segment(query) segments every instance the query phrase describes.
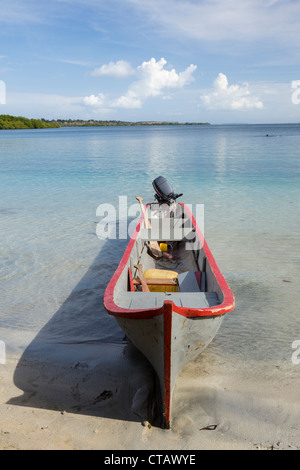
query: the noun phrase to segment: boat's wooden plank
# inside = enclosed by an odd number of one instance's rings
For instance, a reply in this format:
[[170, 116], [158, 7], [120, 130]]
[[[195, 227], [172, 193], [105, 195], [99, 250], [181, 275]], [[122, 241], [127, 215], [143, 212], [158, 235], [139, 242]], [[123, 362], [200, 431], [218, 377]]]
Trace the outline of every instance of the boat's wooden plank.
[[178, 276], [179, 291], [182, 292], [199, 292], [200, 290], [199, 285], [197, 281], [196, 276], [194, 271], [185, 271], [187, 272], [179, 273]]
[[166, 299], [174, 302], [177, 306], [189, 308], [205, 308], [221, 304], [220, 303], [217, 294], [213, 292], [197, 292], [185, 293], [179, 292], [175, 293], [153, 292], [122, 292], [117, 295], [115, 301], [120, 307], [134, 309], [143, 309], [161, 307]]
[[115, 300], [117, 305], [118, 305], [123, 308], [128, 309], [132, 308], [131, 307], [132, 302], [132, 298], [133, 297], [124, 295], [125, 293], [121, 294], [123, 295], [119, 294], [118, 294], [116, 299]]
[[[154, 279], [145, 278], [147, 285], [160, 285], [173, 286], [177, 286], [178, 284], [177, 279], [170, 279], [152, 278]], [[133, 281], [133, 285], [141, 285], [141, 282], [139, 278], [134, 278]]]
[[143, 271], [143, 267], [142, 264], [138, 264], [134, 266], [138, 271], [139, 277], [141, 281], [142, 289], [143, 292], [149, 292], [149, 288], [145, 279]]
[[220, 304], [217, 294], [214, 292], [200, 292], [194, 293], [180, 293], [177, 300], [176, 297], [169, 300], [173, 300], [176, 305], [181, 306], [187, 308], [203, 308], [215, 306]]
[[134, 293], [134, 285], [132, 275], [131, 269], [132, 268], [128, 267], [128, 273], [129, 283], [129, 287], [130, 291], [133, 291]]
[[[123, 308], [137, 309], [154, 308], [160, 305], [157, 305], [156, 298], [157, 293], [147, 292], [124, 292], [117, 295], [115, 300], [116, 304]], [[164, 303], [162, 299], [161, 306]]]

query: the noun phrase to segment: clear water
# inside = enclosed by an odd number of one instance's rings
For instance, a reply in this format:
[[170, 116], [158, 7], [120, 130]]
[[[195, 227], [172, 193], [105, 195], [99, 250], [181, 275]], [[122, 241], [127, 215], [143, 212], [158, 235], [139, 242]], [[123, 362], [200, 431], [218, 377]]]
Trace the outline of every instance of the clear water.
[[41, 130], [0, 131], [0, 290], [0, 340], [5, 342], [8, 356], [18, 355], [37, 337], [42, 351], [44, 342], [62, 343], [123, 342], [123, 336], [114, 319], [107, 315], [102, 304], [104, 290], [120, 260], [126, 245], [126, 240], [101, 240], [96, 236], [97, 208], [101, 203], [110, 203], [118, 207], [118, 195], [128, 196], [128, 205], [136, 203], [135, 195], [142, 195], [145, 202], [153, 200], [152, 180], [160, 174], [168, 178], [176, 191], [185, 193], [181, 201], [191, 204], [205, 204], [205, 236], [214, 256], [236, 297], [236, 309], [227, 316], [209, 351], [216, 355], [250, 364], [261, 362], [300, 371], [291, 361], [293, 341], [300, 339], [299, 305], [300, 239], [300, 125], [227, 126], [175, 126], [92, 128], [68, 128]]

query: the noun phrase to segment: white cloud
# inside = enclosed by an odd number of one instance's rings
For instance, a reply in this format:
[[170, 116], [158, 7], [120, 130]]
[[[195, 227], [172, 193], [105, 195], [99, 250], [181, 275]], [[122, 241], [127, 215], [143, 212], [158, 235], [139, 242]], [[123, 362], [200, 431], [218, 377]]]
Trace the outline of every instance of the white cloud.
[[209, 41], [234, 40], [237, 47], [240, 41], [248, 42], [272, 38], [277, 44], [293, 44], [298, 47], [300, 36], [299, 22], [300, 10], [300, 2], [293, 0], [244, 0], [240, 2], [233, 0], [203, 0], [199, 1], [191, 0], [182, 1], [166, 0], [128, 0], [136, 9], [140, 9], [153, 22], [162, 24], [165, 32], [174, 35], [182, 34], [187, 37]]
[[4, 114], [21, 115], [28, 117], [34, 117], [38, 118], [42, 117], [54, 119], [66, 116], [67, 117], [79, 116], [83, 108], [83, 98], [74, 96], [66, 96], [55, 94], [7, 92], [6, 106], [2, 109]]
[[137, 92], [141, 92], [147, 96], [155, 96], [160, 94], [164, 88], [181, 88], [194, 80], [192, 73], [197, 69], [196, 65], [191, 65], [184, 71], [178, 74], [175, 69], [167, 70], [163, 67], [168, 63], [163, 57], [157, 62], [153, 57], [150, 61], [141, 63], [143, 64], [138, 67], [138, 74], [141, 79], [132, 86]]
[[145, 100], [150, 97], [163, 96], [164, 90], [179, 89], [190, 83], [194, 80], [193, 73], [197, 67], [192, 64], [182, 72], [177, 73], [175, 69], [165, 69], [167, 62], [163, 57], [157, 62], [153, 57], [151, 60], [143, 62], [135, 71], [128, 62], [123, 61], [119, 61], [115, 63], [111, 62], [107, 65], [101, 67], [93, 72], [93, 75], [101, 76], [102, 75], [114, 75], [120, 78], [135, 73], [138, 79], [130, 85], [126, 93], [117, 98], [109, 100], [102, 92], [97, 95], [93, 94], [84, 98], [84, 104], [88, 106], [92, 106], [96, 107], [105, 106], [109, 108], [123, 108], [130, 109], [134, 108], [138, 109], [141, 108]]
[[[228, 40], [233, 40], [237, 48], [241, 42], [249, 43], [271, 39], [274, 44], [287, 47], [292, 45], [299, 50], [300, 30], [299, 26], [300, 8], [300, 2], [296, 0], [244, 0], [240, 2], [233, 0], [126, 0], [64, 0], [53, 0], [49, 2], [43, 2], [36, 0], [2, 0], [1, 7], [0, 23], [18, 24], [46, 23], [63, 18], [69, 18], [79, 13], [83, 22], [92, 15], [91, 26], [106, 34], [109, 29], [110, 22], [105, 22], [106, 16], [117, 19], [117, 25], [122, 19], [126, 25], [132, 19], [138, 29], [142, 21], [144, 29], [150, 27], [151, 33], [158, 33], [163, 30], [164, 36], [186, 37], [208, 41], [219, 46]], [[91, 15], [82, 15], [81, 7]], [[261, 48], [269, 45], [261, 43]], [[127, 13], [128, 17], [124, 18]]]
[[117, 78], [126, 78], [133, 75], [135, 72], [130, 63], [126, 61], [120, 60], [116, 62], [110, 62], [109, 64], [105, 64], [100, 67], [95, 69], [91, 74], [93, 76], [109, 76]]
[[[6, 103], [0, 106], [2, 114], [22, 115], [29, 117], [52, 119], [62, 118], [67, 119], [121, 119], [128, 120], [128, 112], [125, 108], [133, 107], [140, 108], [134, 115], [133, 120], [149, 120], [149, 110], [143, 111], [143, 102], [135, 102], [136, 97], [128, 95], [124, 98], [124, 102], [120, 99], [119, 108], [113, 107], [113, 102], [107, 97], [103, 98], [103, 106], [100, 105], [102, 95], [95, 95], [94, 106], [90, 106], [93, 101], [90, 97], [90, 105], [86, 104], [83, 96], [69, 96], [35, 93], [25, 93], [7, 92]], [[298, 89], [293, 88], [291, 82], [286, 83], [266, 82], [252, 82], [251, 87], [251, 93], [245, 96], [248, 100], [253, 95], [261, 97], [264, 104], [263, 109], [251, 108], [247, 113], [244, 121], [242, 111], [239, 115], [239, 122], [258, 123], [299, 122], [300, 105], [297, 100], [293, 99], [294, 94]], [[176, 101], [168, 102], [168, 106], [159, 107], [156, 102], [152, 110], [154, 119], [158, 115], [160, 120], [169, 120], [171, 116], [181, 115], [182, 120], [190, 121], [192, 120], [199, 121], [199, 112], [191, 118], [195, 111], [195, 104], [199, 98], [199, 90], [185, 90], [190, 99], [187, 99], [183, 92]], [[228, 123], [232, 122], [232, 108], [228, 111], [224, 108], [218, 112], [207, 108], [203, 114], [203, 106], [201, 112], [201, 120], [209, 121], [213, 123]], [[230, 88], [223, 76], [219, 83], [219, 89], [224, 91]], [[207, 94], [217, 90], [212, 88], [205, 93]], [[183, 105], [177, 105], [182, 101]]]
[[86, 67], [90, 66], [90, 63], [86, 61], [82, 60], [64, 59], [59, 59], [58, 62], [64, 63], [72, 65], [76, 65], [84, 67]]
[[138, 80], [132, 83], [125, 95], [122, 96], [113, 102], [113, 107], [141, 108], [142, 104], [147, 98], [162, 95], [165, 90], [182, 88], [187, 84], [191, 83], [194, 79], [192, 75], [196, 69], [196, 65], [191, 64], [184, 72], [177, 73], [175, 69], [168, 70], [164, 68], [167, 62], [163, 57], [157, 62], [153, 57], [149, 62], [144, 61], [141, 65], [137, 67], [137, 72]]
[[207, 109], [220, 109], [231, 110], [250, 109], [254, 108], [259, 109], [263, 109], [263, 104], [258, 97], [251, 95], [248, 83], [245, 83], [241, 86], [236, 84], [232, 85], [229, 85], [228, 80], [225, 74], [220, 73], [214, 83], [213, 89], [206, 94], [202, 95], [201, 98], [204, 104]]
[[90, 106], [94, 106], [99, 107], [104, 106], [105, 102], [105, 95], [101, 93], [100, 92], [97, 96], [93, 94], [89, 96], [84, 97], [84, 99], [83, 101], [85, 105]]
[[116, 99], [111, 102], [111, 106], [114, 108], [138, 109], [142, 107], [142, 101], [136, 96], [134, 92], [132, 92], [129, 90], [126, 95], [120, 97]]
[[[63, 119], [107, 119], [112, 117], [115, 111], [110, 108], [105, 106], [104, 100], [101, 107], [101, 94], [95, 97], [71, 96], [67, 96], [55, 94], [33, 93], [29, 93], [7, 92], [6, 100], [6, 104], [0, 106], [2, 114], [22, 115], [30, 118]], [[91, 105], [94, 100], [94, 106]]]

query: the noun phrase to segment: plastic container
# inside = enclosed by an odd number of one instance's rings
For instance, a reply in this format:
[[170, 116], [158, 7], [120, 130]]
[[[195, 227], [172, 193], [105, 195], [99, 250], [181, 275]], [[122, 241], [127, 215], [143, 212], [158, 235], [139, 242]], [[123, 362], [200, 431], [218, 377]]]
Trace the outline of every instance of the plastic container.
[[160, 250], [163, 252], [167, 252], [168, 250], [168, 245], [165, 243], [160, 243]]

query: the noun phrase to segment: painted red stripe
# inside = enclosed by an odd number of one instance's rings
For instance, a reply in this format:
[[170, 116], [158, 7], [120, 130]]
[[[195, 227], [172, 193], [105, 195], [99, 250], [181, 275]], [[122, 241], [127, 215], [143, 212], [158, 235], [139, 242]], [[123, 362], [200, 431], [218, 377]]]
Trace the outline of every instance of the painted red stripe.
[[170, 301], [165, 301], [164, 306], [164, 395], [163, 400], [164, 408], [163, 412], [164, 416], [164, 426], [166, 429], [170, 428], [171, 401], [171, 343], [172, 321], [172, 315], [173, 303]]

